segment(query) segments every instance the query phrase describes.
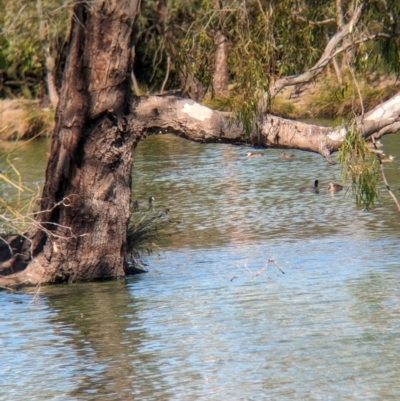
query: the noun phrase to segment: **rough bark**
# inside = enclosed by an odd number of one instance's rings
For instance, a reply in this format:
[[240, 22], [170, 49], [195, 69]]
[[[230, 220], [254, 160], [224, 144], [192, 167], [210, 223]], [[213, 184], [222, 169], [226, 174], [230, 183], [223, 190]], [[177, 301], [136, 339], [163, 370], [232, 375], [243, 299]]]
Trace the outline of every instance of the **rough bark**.
[[[128, 133], [132, 130], [128, 123], [130, 88], [129, 81], [132, 27], [140, 2], [103, 1], [105, 2], [78, 3], [75, 8], [72, 26], [68, 61], [65, 69], [59, 107], [56, 116], [56, 126], [46, 173], [46, 179], [41, 204], [41, 210], [34, 224], [26, 235], [17, 263], [30, 263], [22, 273], [8, 277], [12, 281], [29, 283], [104, 279], [124, 276], [126, 237], [131, 188], [132, 150], [135, 145], [135, 136]], [[27, 254], [31, 258], [24, 261]]]

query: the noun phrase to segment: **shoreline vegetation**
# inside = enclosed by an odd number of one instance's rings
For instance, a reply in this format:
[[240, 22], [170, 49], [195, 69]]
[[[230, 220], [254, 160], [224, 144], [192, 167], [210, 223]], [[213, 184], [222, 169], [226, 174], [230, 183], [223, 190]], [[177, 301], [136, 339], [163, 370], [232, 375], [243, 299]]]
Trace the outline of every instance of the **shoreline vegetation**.
[[29, 140], [30, 139], [47, 137], [51, 136], [54, 129], [54, 122], [55, 110], [48, 107], [42, 107], [39, 100], [31, 100], [20, 98], [15, 99], [0, 99], [0, 143], [4, 141]]
[[[286, 118], [299, 120], [310, 119], [345, 119], [371, 109], [400, 91], [400, 81], [393, 77], [377, 76], [371, 77], [357, 84], [363, 97], [362, 104], [356, 94], [357, 90], [356, 85], [347, 82], [339, 86], [333, 75], [315, 83], [305, 84], [286, 88], [275, 98], [270, 108], [271, 114]], [[14, 99], [0, 99], [0, 143], [5, 141], [26, 140], [51, 136], [54, 128], [54, 119], [55, 113], [54, 109], [47, 107], [42, 107], [40, 100], [31, 100], [20, 98]], [[203, 102], [206, 106], [215, 109], [229, 111], [229, 105], [232, 100], [228, 97], [210, 99]]]

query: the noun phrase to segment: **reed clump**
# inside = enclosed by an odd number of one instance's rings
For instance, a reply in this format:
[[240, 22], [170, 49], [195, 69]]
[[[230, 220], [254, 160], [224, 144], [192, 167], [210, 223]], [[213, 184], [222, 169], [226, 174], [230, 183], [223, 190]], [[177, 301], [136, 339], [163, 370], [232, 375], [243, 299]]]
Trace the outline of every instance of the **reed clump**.
[[128, 226], [127, 235], [127, 267], [126, 265], [127, 274], [134, 274], [148, 271], [143, 260], [143, 256], [152, 254], [155, 249], [160, 249], [162, 245], [166, 243], [167, 239], [176, 232], [180, 222], [171, 216], [169, 208], [161, 208], [153, 207], [145, 211], [137, 210], [132, 203], [131, 211], [131, 215]]

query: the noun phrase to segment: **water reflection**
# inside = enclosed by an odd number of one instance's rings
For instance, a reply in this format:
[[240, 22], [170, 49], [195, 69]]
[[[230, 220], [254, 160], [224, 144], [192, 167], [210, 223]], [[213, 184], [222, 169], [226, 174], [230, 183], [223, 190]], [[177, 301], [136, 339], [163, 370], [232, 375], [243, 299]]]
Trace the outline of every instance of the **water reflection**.
[[[62, 400], [216, 400], [305, 399], [322, 400], [399, 399], [400, 315], [400, 251], [399, 247], [400, 219], [385, 192], [373, 213], [357, 210], [350, 195], [344, 191], [333, 196], [326, 191], [330, 180], [340, 182], [340, 167], [329, 165], [318, 155], [295, 152], [292, 160], [280, 160], [279, 150], [267, 150], [263, 158], [247, 159], [247, 148], [222, 145], [194, 144], [172, 136], [148, 138], [134, 153], [133, 196], [142, 200], [154, 195], [157, 205], [170, 207], [172, 216], [181, 222], [178, 232], [169, 238], [161, 249], [147, 258], [149, 273], [117, 282], [43, 288], [38, 302], [32, 302], [33, 294], [0, 294], [0, 399], [11, 400], [53, 399]], [[383, 139], [397, 159], [384, 167], [391, 186], [400, 188], [400, 147], [395, 136]], [[269, 258], [275, 258], [286, 275], [271, 267], [260, 276], [253, 276]], [[298, 187], [312, 184], [315, 178], [321, 180], [320, 194], [300, 193]], [[33, 180], [42, 180], [42, 173]]]
[[[79, 385], [69, 394], [76, 399], [85, 399], [89, 396], [93, 396], [97, 399], [130, 399], [132, 395], [140, 395], [141, 399], [147, 399], [155, 392], [157, 387], [168, 388], [157, 380], [150, 381], [143, 387], [143, 383], [149, 373], [155, 377], [160, 377], [156, 355], [140, 352], [143, 340], [146, 336], [145, 330], [138, 324], [130, 323], [137, 321], [135, 301], [123, 280], [118, 282], [67, 286], [62, 293], [57, 289], [46, 289], [49, 305], [57, 314], [51, 323], [56, 327], [60, 327], [62, 333], [66, 328], [73, 347], [78, 357], [90, 361], [88, 365], [92, 368], [78, 369], [76, 374], [80, 379]], [[162, 396], [168, 398], [168, 390]], [[143, 370], [146, 370], [146, 377], [143, 377]]]

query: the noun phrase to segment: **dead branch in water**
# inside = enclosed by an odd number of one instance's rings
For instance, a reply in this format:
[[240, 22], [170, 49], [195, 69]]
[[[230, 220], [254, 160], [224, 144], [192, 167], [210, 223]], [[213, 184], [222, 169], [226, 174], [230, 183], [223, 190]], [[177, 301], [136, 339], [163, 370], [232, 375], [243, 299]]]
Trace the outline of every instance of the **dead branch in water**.
[[282, 274], [286, 274], [285, 273], [274, 260], [275, 259], [268, 259], [267, 263], [264, 266], [264, 267], [257, 272], [255, 274], [256, 277], [262, 274], [268, 267], [270, 263], [274, 264], [277, 268]]
[[[251, 269], [248, 268], [246, 263], [244, 263], [245, 270], [250, 273], [252, 277], [256, 277], [262, 274], [268, 267], [270, 263], [274, 264], [277, 268], [282, 274], [286, 274], [285, 273], [279, 266], [275, 261], [274, 259], [268, 259], [267, 263], [258, 271], [255, 273], [253, 273]], [[230, 281], [232, 282], [233, 280], [238, 278], [237, 276], [233, 276]], [[244, 271], [244, 269], [241, 270]]]

